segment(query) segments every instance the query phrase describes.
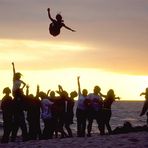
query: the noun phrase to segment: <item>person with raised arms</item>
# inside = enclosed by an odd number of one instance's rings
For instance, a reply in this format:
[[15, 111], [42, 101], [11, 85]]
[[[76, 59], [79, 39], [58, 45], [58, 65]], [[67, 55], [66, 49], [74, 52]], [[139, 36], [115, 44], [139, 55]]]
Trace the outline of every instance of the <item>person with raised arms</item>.
[[50, 12], [50, 8], [47, 9], [48, 13], [48, 15], [49, 19], [53, 22], [49, 25], [49, 33], [53, 36], [55, 37], [56, 36], [60, 34], [60, 31], [62, 27], [63, 27], [73, 32], [74, 32], [76, 31], [72, 29], [64, 24], [64, 20], [62, 18], [61, 14], [58, 13], [56, 16], [56, 19], [53, 19], [51, 16]]

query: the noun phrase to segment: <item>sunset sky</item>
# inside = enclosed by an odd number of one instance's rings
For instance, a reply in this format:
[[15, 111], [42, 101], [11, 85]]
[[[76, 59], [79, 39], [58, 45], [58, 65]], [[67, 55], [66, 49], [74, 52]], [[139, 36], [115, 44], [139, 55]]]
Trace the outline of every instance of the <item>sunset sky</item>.
[[[0, 0], [0, 93], [7, 86], [12, 87], [12, 69], [11, 62], [14, 61], [17, 71], [20, 71], [23, 75], [22, 79], [28, 84], [30, 85], [32, 91], [35, 91], [36, 84], [40, 84], [42, 89], [56, 89], [58, 84], [61, 84], [66, 90], [70, 91], [77, 88], [76, 77], [80, 74], [82, 88], [87, 88], [91, 93], [95, 84], [98, 85], [102, 88], [102, 93], [107, 93], [108, 89], [113, 88], [115, 91], [116, 95], [121, 97], [121, 99], [127, 99], [131, 100], [138, 99], [143, 99], [145, 98], [138, 95], [148, 87], [148, 4], [148, 0], [65, 0]], [[57, 13], [61, 13], [62, 16], [66, 25], [77, 31], [73, 32], [62, 28], [60, 36], [52, 37], [48, 32], [48, 27], [51, 22], [48, 18], [47, 10], [50, 6], [53, 19]]]

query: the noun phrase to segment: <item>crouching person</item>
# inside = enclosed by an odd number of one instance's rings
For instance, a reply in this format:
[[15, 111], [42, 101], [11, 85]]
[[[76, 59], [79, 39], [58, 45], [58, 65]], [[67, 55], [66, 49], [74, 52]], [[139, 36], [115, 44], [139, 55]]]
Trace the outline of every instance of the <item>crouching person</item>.
[[40, 92], [39, 95], [39, 96], [41, 99], [41, 111], [42, 109], [41, 113], [41, 117], [44, 123], [43, 135], [43, 139], [51, 139], [53, 137], [53, 133], [55, 129], [54, 126], [54, 122], [52, 114], [52, 109], [53, 101], [52, 103], [44, 92]]

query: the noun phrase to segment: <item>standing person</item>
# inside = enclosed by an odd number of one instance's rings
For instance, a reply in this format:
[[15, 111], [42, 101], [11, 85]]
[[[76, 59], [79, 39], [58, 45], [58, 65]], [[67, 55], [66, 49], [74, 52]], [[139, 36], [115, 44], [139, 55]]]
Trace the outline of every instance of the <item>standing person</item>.
[[46, 93], [43, 92], [39, 92], [39, 96], [41, 99], [41, 108], [42, 112], [41, 113], [41, 117], [44, 123], [43, 135], [43, 139], [52, 139], [53, 137], [53, 133], [55, 129], [54, 130], [54, 125], [52, 112], [52, 108], [53, 102], [50, 101], [46, 94]]
[[109, 134], [113, 133], [112, 132], [112, 130], [109, 121], [110, 123], [111, 114], [112, 114], [111, 110], [111, 106], [113, 102], [117, 99], [121, 99], [119, 97], [115, 97], [114, 91], [115, 90], [111, 89], [107, 92], [107, 95], [102, 95], [105, 99], [103, 101], [103, 119], [104, 129], [106, 125]]
[[13, 125], [11, 138], [11, 142], [15, 142], [17, 134], [19, 127], [21, 128], [23, 141], [27, 141], [28, 139], [27, 127], [26, 124], [24, 111], [26, 111], [26, 108], [23, 107], [27, 105], [21, 100], [13, 99], [13, 118], [14, 116], [13, 120], [14, 118], [13, 123]]
[[57, 116], [58, 122], [58, 130], [61, 134], [61, 138], [63, 138], [68, 137], [68, 136], [64, 130], [65, 120], [66, 116], [65, 118], [65, 114], [67, 109], [66, 105], [67, 107], [67, 103], [68, 93], [65, 91], [64, 91], [61, 85], [58, 85], [59, 90], [57, 91], [56, 91], [59, 95], [59, 97], [57, 97], [56, 102], [57, 103], [55, 103], [58, 108], [58, 112]]
[[95, 86], [93, 92], [94, 93], [90, 93], [87, 98], [87, 116], [88, 124], [87, 129], [88, 133], [87, 136], [90, 137], [91, 135], [92, 126], [94, 118], [97, 122], [99, 131], [100, 131], [100, 135], [104, 135], [103, 122], [102, 114], [103, 100], [101, 96], [100, 97], [100, 92], [101, 90], [99, 86]]
[[14, 95], [13, 104], [13, 109], [14, 123], [12, 131], [12, 134], [11, 141], [14, 142], [16, 138], [19, 127], [20, 127], [22, 131], [22, 135], [23, 141], [24, 141], [28, 140], [27, 129], [26, 123], [25, 120], [25, 116], [24, 111], [26, 111], [26, 107], [27, 103], [26, 102], [26, 98], [24, 94], [23, 93], [23, 89], [26, 85], [27, 84], [20, 79], [21, 77], [21, 73], [17, 72], [16, 74], [14, 63], [12, 63], [13, 69], [13, 97]]
[[27, 84], [23, 81], [21, 79], [22, 74], [20, 72], [16, 72], [14, 62], [12, 62], [13, 70], [13, 87], [12, 91], [13, 89], [13, 94], [14, 98], [18, 98], [16, 99], [20, 98], [19, 99], [23, 96], [23, 89], [26, 85]]
[[74, 112], [74, 108], [75, 102], [74, 98], [78, 96], [78, 93], [76, 91], [72, 91], [70, 94], [70, 103], [69, 104], [71, 105], [67, 106], [70, 108], [70, 114], [71, 118], [70, 121], [71, 119], [71, 124], [73, 124]]
[[3, 123], [4, 131], [3, 136], [1, 142], [2, 143], [8, 143], [9, 141], [9, 137], [12, 130], [13, 119], [12, 108], [12, 97], [10, 95], [11, 91], [9, 87], [7, 87], [3, 89], [3, 94], [5, 94], [5, 95], [2, 99], [1, 106], [3, 119]]
[[60, 96], [55, 96], [55, 92], [53, 91], [50, 92], [50, 101], [51, 99], [54, 103], [52, 109], [53, 116], [54, 120], [55, 130], [55, 135], [57, 139], [58, 136], [58, 132], [62, 133], [61, 134], [60, 138], [68, 137], [67, 136], [67, 135], [64, 131], [64, 127], [63, 129], [64, 124], [64, 120], [65, 106], [65, 101], [62, 95], [63, 90], [61, 86], [59, 84], [58, 88], [59, 86], [59, 90], [57, 91], [56, 91], [59, 95]]
[[[69, 122], [69, 116], [66, 116], [68, 105], [68, 100], [67, 102], [68, 98], [68, 93], [65, 91], [63, 89], [61, 85], [58, 85], [59, 90], [57, 91], [56, 92], [60, 95], [56, 102], [57, 106], [59, 106], [58, 109], [59, 107], [58, 111], [59, 109], [58, 113], [59, 111], [58, 118], [58, 127], [59, 131], [61, 134], [61, 138], [64, 138], [69, 136], [70, 135], [71, 137], [72, 133], [71, 130], [69, 126], [70, 125]], [[64, 130], [64, 125], [66, 125], [65, 128], [66, 126], [66, 130], [67, 130], [69, 135], [68, 136]]]
[[85, 101], [88, 93], [87, 89], [83, 89], [81, 94], [80, 79], [80, 77], [77, 77], [78, 89], [78, 98], [76, 111], [77, 123], [77, 136], [80, 137], [85, 137], [86, 121], [86, 108]]
[[[147, 126], [148, 126], [148, 112], [147, 111], [148, 111], [148, 88], [146, 88], [145, 92], [143, 92], [140, 94], [141, 97], [143, 95], [145, 96], [145, 101], [140, 116], [143, 116], [146, 113], [147, 116]], [[147, 112], [147, 113], [146, 113]]]
[[[25, 116], [24, 112], [26, 111], [26, 104], [27, 106], [26, 102], [21, 101], [23, 100], [18, 100], [14, 98], [12, 104], [13, 102], [13, 118], [14, 116], [13, 121], [13, 125], [11, 138], [11, 142], [15, 142], [17, 134], [19, 128], [21, 128], [22, 134], [22, 139], [23, 141], [27, 141], [28, 139], [27, 127], [26, 125]], [[24, 107], [25, 105], [25, 109]]]
[[[52, 106], [52, 110], [53, 120], [55, 127], [54, 131], [56, 139], [58, 136], [58, 119], [59, 115], [58, 117], [59, 113], [59, 106], [57, 104], [58, 97], [55, 96], [55, 92], [50, 90], [48, 90], [47, 93], [47, 95], [49, 95], [49, 100], [53, 102], [54, 104]], [[50, 96], [49, 93], [49, 91], [50, 92]]]
[[50, 14], [50, 8], [47, 9], [48, 13], [48, 16], [49, 18], [52, 22], [49, 27], [49, 33], [54, 36], [56, 36], [60, 34], [60, 31], [62, 27], [64, 27], [69, 30], [73, 32], [74, 32], [76, 31], [70, 28], [64, 24], [64, 20], [62, 20], [62, 16], [59, 14], [56, 15], [56, 19], [53, 19]]
[[39, 90], [39, 86], [37, 86], [37, 91], [36, 96], [34, 96], [31, 94], [29, 94], [29, 86], [27, 86], [27, 95], [26, 93], [27, 99], [27, 118], [29, 129], [29, 139], [32, 140], [36, 140], [37, 138], [41, 139], [42, 138], [41, 135], [40, 120], [40, 108], [41, 104], [39, 99], [38, 96]]
[[74, 91], [70, 93], [70, 97], [68, 97], [68, 93], [66, 92], [67, 91], [63, 92], [65, 96], [62, 97], [65, 97], [65, 109], [64, 120], [64, 124], [66, 129], [68, 133], [68, 137], [73, 137], [72, 131], [70, 127], [70, 126], [73, 122], [73, 118], [74, 114], [73, 112], [74, 104], [75, 103], [74, 99], [77, 95], [77, 93], [78, 92]]

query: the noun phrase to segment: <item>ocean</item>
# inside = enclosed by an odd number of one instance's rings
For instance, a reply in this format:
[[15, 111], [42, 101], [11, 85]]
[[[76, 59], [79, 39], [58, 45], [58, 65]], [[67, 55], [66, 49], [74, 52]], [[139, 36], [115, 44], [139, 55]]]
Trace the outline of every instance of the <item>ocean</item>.
[[[145, 101], [117, 101], [112, 104], [112, 116], [110, 122], [110, 124], [112, 128], [112, 130], [116, 128], [117, 126], [121, 126], [125, 123], [124, 122], [128, 121], [134, 126], [142, 126], [146, 124], [146, 119], [147, 119], [146, 115], [144, 115], [141, 117], [139, 116], [141, 112], [144, 102]], [[94, 121], [92, 131], [92, 133], [98, 133], [99, 131], [98, 132], [98, 127], [96, 123], [96, 121]], [[72, 128], [75, 133], [76, 131], [76, 118], [74, 122], [75, 124], [71, 126], [73, 127]]]
[[[111, 119], [110, 124], [112, 128], [113, 129], [114, 129], [118, 126], [122, 126], [125, 121], [129, 121], [133, 126], [142, 126], [146, 124], [146, 115], [144, 115], [141, 117], [139, 116], [143, 106], [144, 102], [145, 101], [117, 101], [113, 103], [112, 108], [112, 115]], [[92, 133], [96, 133], [98, 132], [98, 128], [96, 122], [97, 121], [94, 121], [92, 131]], [[76, 119], [74, 116], [74, 124], [71, 125], [71, 127], [73, 131], [73, 133], [76, 133]], [[0, 110], [0, 127], [2, 123], [2, 114]], [[2, 134], [2, 126], [0, 129], [0, 138]], [[43, 127], [43, 123], [41, 123], [42, 128]]]

